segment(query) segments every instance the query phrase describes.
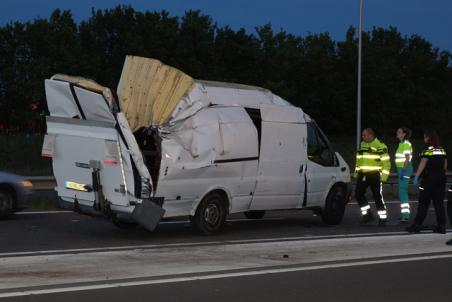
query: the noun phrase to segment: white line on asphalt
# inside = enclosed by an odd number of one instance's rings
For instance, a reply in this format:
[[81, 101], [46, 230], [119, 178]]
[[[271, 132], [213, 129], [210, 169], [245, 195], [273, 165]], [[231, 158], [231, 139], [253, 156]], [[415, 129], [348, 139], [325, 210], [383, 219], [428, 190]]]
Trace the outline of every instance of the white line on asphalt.
[[[142, 245], [115, 246], [107, 247], [96, 247], [92, 248], [70, 249], [46, 250], [40, 251], [18, 252], [12, 252], [0, 253], [0, 258], [4, 257], [23, 256], [37, 256], [45, 254], [52, 254], [56, 255], [61, 254], [72, 254], [94, 252], [105, 252], [143, 249], [164, 248], [197, 246], [214, 245], [242, 244], [255, 243], [278, 242], [303, 240], [336, 239], [361, 237], [363, 238], [379, 236], [386, 236], [411, 235], [406, 232], [395, 231], [397, 232], [360, 233], [354, 234], [319, 235], [307, 235], [295, 237], [283, 237], [237, 240], [213, 241], [201, 242], [179, 243], [164, 244]], [[446, 231], [451, 232], [452, 228]]]
[[[385, 201], [385, 204], [400, 204], [400, 201]], [[355, 201], [347, 203], [350, 205], [355, 205], [359, 204]], [[409, 203], [418, 203], [418, 201], [409, 201]], [[370, 201], [369, 204], [373, 204], [376, 202]]]
[[402, 262], [431, 260], [452, 258], [452, 254], [448, 254], [444, 255], [422, 256], [412, 257], [396, 258], [379, 260], [359, 261], [352, 262], [309, 266], [272, 269], [231, 273], [220, 273], [192, 276], [168, 278], [138, 281], [110, 282], [94, 285], [66, 287], [46, 289], [26, 290], [11, 292], [0, 293], [0, 298], [25, 296], [34, 295], [53, 294], [69, 292], [95, 290], [124, 287], [137, 286], [183, 282], [216, 279], [252, 276], [268, 274], [274, 274], [326, 269], [341, 268], [359, 266], [373, 265]]
[[54, 211], [32, 211], [18, 212], [14, 214], [17, 215], [24, 215], [41, 214], [52, 214], [69, 213], [75, 213], [72, 211], [68, 211], [60, 210], [62, 211], [56, 210]]
[[[227, 222], [240, 222], [256, 220], [263, 221], [277, 221], [284, 220], [287, 218], [283, 217], [278, 217], [280, 218], [274, 218], [256, 219], [227, 219]], [[180, 220], [176, 221], [165, 221], [158, 223], [163, 225], [168, 224], [190, 224], [190, 221], [188, 220]]]

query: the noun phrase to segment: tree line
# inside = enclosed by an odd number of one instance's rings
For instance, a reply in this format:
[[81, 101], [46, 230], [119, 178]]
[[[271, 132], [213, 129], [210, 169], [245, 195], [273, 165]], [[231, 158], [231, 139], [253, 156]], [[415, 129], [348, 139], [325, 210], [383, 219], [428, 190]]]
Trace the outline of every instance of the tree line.
[[[132, 6], [119, 6], [106, 10], [93, 9], [89, 18], [76, 24], [70, 11], [55, 10], [48, 19], [39, 18], [28, 22], [13, 22], [0, 27], [0, 123], [6, 128], [22, 130], [30, 126], [30, 120], [38, 118], [39, 112], [32, 104], [45, 104], [44, 80], [56, 73], [63, 73], [91, 78], [105, 86], [116, 88], [126, 54], [156, 58], [198, 79], [233, 82], [264, 87], [300, 107], [314, 118], [327, 134], [353, 136], [356, 123], [357, 33], [354, 27], [349, 27], [343, 40], [336, 41], [327, 33], [312, 33], [302, 36], [274, 30], [270, 24], [259, 26], [251, 33], [242, 28], [235, 30], [227, 26], [218, 26], [211, 17], [199, 11], [187, 11], [182, 17], [172, 16], [167, 12], [136, 11]], [[403, 35], [395, 27], [383, 28], [376, 27], [363, 34], [363, 127], [374, 127], [379, 135], [391, 135], [399, 125], [411, 126], [419, 135], [424, 128], [434, 128], [444, 135], [452, 134], [449, 118], [452, 114], [452, 54], [434, 47], [427, 39], [416, 35]]]

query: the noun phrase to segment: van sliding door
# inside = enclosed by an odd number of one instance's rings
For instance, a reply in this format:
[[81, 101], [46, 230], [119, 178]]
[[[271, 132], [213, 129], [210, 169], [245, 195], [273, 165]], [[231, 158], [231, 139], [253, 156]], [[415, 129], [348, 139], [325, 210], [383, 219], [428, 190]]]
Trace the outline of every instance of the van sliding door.
[[[257, 182], [250, 210], [281, 209], [294, 208], [298, 206], [304, 197], [305, 187], [305, 175], [307, 159], [306, 144], [306, 124], [300, 122], [302, 121], [299, 115], [294, 116], [293, 112], [300, 108], [284, 106], [278, 106], [272, 105], [271, 108], [261, 108], [262, 114], [262, 136], [258, 171]], [[293, 111], [289, 115], [287, 110]], [[284, 119], [290, 122], [284, 121], [280, 121]]]

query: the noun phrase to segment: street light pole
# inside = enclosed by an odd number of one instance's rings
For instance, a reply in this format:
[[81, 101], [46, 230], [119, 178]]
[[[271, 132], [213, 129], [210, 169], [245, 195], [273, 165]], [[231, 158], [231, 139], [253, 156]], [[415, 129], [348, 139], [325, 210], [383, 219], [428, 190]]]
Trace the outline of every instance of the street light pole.
[[358, 76], [357, 83], [357, 128], [356, 126], [357, 133], [356, 142], [357, 150], [359, 150], [360, 143], [361, 137], [361, 70], [362, 54], [361, 56], [362, 48], [362, 20], [363, 4], [363, 0], [360, 0], [359, 26], [358, 33], [359, 40], [358, 51], [358, 73], [357, 78]]

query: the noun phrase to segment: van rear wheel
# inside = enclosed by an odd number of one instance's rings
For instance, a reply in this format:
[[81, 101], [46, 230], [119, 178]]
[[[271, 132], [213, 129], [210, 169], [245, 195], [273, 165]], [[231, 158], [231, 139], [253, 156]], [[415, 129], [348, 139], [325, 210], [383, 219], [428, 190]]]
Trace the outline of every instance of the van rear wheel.
[[265, 211], [263, 210], [253, 210], [255, 211], [250, 211], [244, 212], [245, 217], [249, 219], [262, 219], [264, 217], [265, 213]]
[[191, 219], [192, 225], [195, 231], [202, 235], [211, 235], [220, 231], [223, 227], [226, 219], [227, 211], [227, 202], [223, 196], [223, 195], [217, 192], [212, 192], [205, 197], [201, 202], [198, 207], [195, 214]]
[[327, 196], [325, 203], [325, 207], [322, 211], [322, 220], [327, 224], [338, 225], [342, 220], [344, 215], [346, 203], [346, 191], [344, 187], [339, 185], [334, 185], [330, 190]]

